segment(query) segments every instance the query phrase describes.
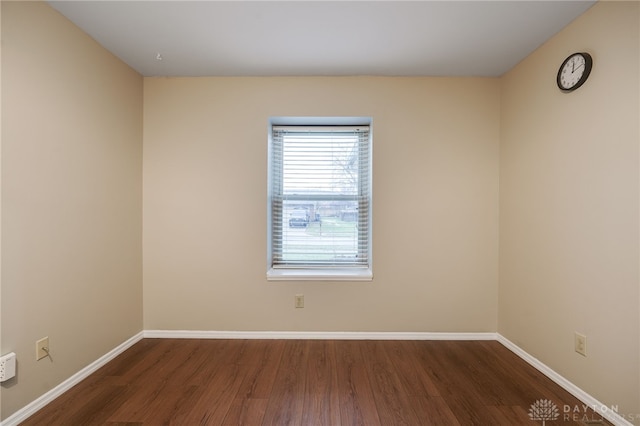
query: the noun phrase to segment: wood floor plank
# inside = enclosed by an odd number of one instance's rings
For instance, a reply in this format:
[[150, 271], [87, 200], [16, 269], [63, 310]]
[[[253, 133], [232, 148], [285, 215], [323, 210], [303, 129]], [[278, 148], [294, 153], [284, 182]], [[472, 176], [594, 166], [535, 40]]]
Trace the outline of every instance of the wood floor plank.
[[444, 425], [453, 426], [459, 426], [460, 424], [448, 405], [444, 399], [440, 396], [430, 397], [419, 397], [413, 396], [410, 399], [415, 411], [420, 421], [420, 425], [429, 426], [440, 426]]
[[165, 425], [188, 426], [211, 425], [236, 426], [285, 425], [342, 426], [419, 425], [532, 425], [529, 410], [537, 400], [546, 399], [557, 405], [561, 416], [547, 425], [577, 426], [602, 418], [589, 409], [564, 419], [564, 405], [581, 409], [583, 404], [502, 345], [494, 341], [396, 341], [143, 339], [116, 358], [22, 423], [21, 426], [46, 425], [111, 425], [146, 426]]
[[271, 393], [282, 357], [285, 344], [285, 340], [272, 340], [268, 341], [260, 340], [250, 340], [245, 347], [246, 353], [241, 362], [245, 367], [247, 371], [243, 382], [238, 392], [239, 396], [249, 399], [268, 399]]
[[309, 341], [290, 340], [286, 342], [281, 360], [262, 424], [274, 426], [300, 425], [302, 420], [304, 400], [304, 393], [306, 385], [306, 367], [308, 356]]
[[490, 392], [490, 388], [486, 388], [474, 377], [475, 367], [472, 365], [478, 361], [469, 355], [469, 351], [476, 342], [441, 341], [443, 342], [419, 342], [415, 344], [421, 348], [420, 355], [423, 365], [428, 371], [439, 390], [442, 397], [456, 417], [459, 423], [463, 425], [504, 424], [504, 420], [494, 411], [487, 409], [484, 396], [485, 392]]
[[533, 424], [531, 419], [527, 410], [520, 406], [488, 406], [488, 409], [493, 412], [496, 417], [500, 417], [504, 418], [504, 421], [510, 423], [508, 424], [517, 425]]
[[[153, 407], [145, 413], [144, 424], [168, 424], [179, 425], [183, 424], [182, 417], [192, 413], [194, 407], [207, 389], [210, 378], [220, 366], [216, 359], [223, 359], [222, 355], [227, 349], [227, 342], [222, 342], [194, 341], [198, 346], [191, 348], [188, 341], [176, 342], [180, 347], [189, 353], [183, 364], [175, 366], [175, 373], [162, 382], [164, 398], [160, 398], [147, 402]], [[155, 423], [149, 423], [152, 418]]]
[[309, 346], [309, 352], [306, 369], [307, 373], [302, 421], [303, 425], [340, 425], [340, 406], [339, 395], [337, 391], [337, 375], [335, 345], [333, 341], [310, 341]]
[[[584, 406], [582, 402], [555, 384], [549, 386], [550, 380], [543, 374], [534, 368], [522, 359], [516, 356], [505, 347], [497, 342], [483, 342], [483, 344], [491, 346], [492, 353], [509, 372], [510, 377], [514, 378], [522, 384], [520, 393], [522, 396], [526, 395], [527, 411], [531, 404], [540, 399], [546, 399], [555, 403], [561, 413], [563, 425], [569, 425], [573, 424], [582, 425], [586, 423], [596, 424], [601, 421], [604, 424], [609, 424], [602, 416], [595, 412], [590, 408]], [[564, 416], [565, 406], [570, 410], [576, 409], [579, 415], [577, 416]]]
[[391, 341], [384, 344], [387, 355], [392, 360], [398, 375], [409, 395], [414, 396], [439, 396], [439, 392], [431, 378], [424, 369], [420, 368], [420, 361], [416, 354], [411, 341]]
[[[521, 382], [513, 379], [504, 368], [503, 364], [492, 356], [492, 348], [482, 344], [469, 344], [474, 342], [452, 342], [457, 348], [456, 352], [462, 353], [461, 360], [465, 365], [465, 371], [471, 386], [478, 391], [478, 395], [481, 399], [484, 405], [491, 406], [511, 406], [524, 403]], [[525, 395], [525, 400], [532, 401]]]
[[[130, 396], [129, 390], [126, 386], [116, 385], [112, 385], [110, 378], [99, 378], [99, 380], [89, 388], [78, 388], [84, 390], [83, 395], [77, 395], [65, 403], [58, 406], [51, 406], [52, 410], [41, 411], [37, 413], [28, 420], [29, 424], [46, 426], [51, 425], [66, 424], [71, 425], [100, 425], [106, 423], [110, 415]], [[82, 404], [76, 403], [77, 397], [81, 397], [86, 402]], [[88, 385], [89, 381], [83, 384]]]
[[[171, 422], [175, 424], [194, 425], [218, 425], [222, 424], [236, 396], [244, 377], [242, 368], [237, 363], [246, 341], [240, 340], [225, 340], [226, 350], [217, 354], [217, 358], [212, 358], [207, 369], [203, 373], [204, 378], [203, 385], [199, 386], [195, 398], [179, 408], [171, 417]], [[158, 424], [162, 419], [149, 418], [149, 424]]]
[[360, 348], [359, 342], [351, 341], [337, 341], [335, 345], [338, 387], [338, 392], [340, 401], [341, 425], [346, 426], [377, 426], [381, 425], [372, 390]]
[[79, 405], [74, 402], [80, 397], [84, 396], [87, 401], [92, 400], [97, 395], [103, 391], [103, 386], [109, 386], [108, 380], [103, 377], [92, 375], [84, 380], [78, 385], [67, 391], [64, 398], [57, 398], [55, 402], [48, 405], [46, 410], [41, 410], [31, 416], [28, 420], [32, 425], [42, 425], [52, 423], [59, 423], [68, 416], [73, 415], [84, 408], [84, 405]]
[[414, 425], [421, 424], [409, 400], [404, 396], [408, 394], [396, 372], [393, 362], [388, 358], [384, 349], [385, 343], [378, 341], [367, 341], [362, 343], [363, 358], [366, 366], [380, 420], [383, 425]]
[[242, 426], [261, 425], [263, 421], [269, 399], [247, 398], [236, 398], [233, 402], [222, 424], [224, 426]]
[[271, 392], [282, 356], [284, 348], [284, 340], [265, 341], [261, 340], [250, 340], [245, 342], [243, 349], [239, 355], [237, 363], [244, 370], [243, 379], [236, 393], [236, 397], [229, 408], [222, 424], [230, 426], [239, 425], [258, 425], [262, 423]]
[[172, 386], [177, 382], [172, 380], [172, 376], [179, 374], [180, 368], [193, 352], [195, 343], [191, 341], [185, 341], [180, 345], [173, 345], [163, 342], [158, 345], [159, 350], [140, 364], [138, 371], [132, 370], [126, 373], [124, 377], [131, 376], [136, 390], [128, 400], [111, 416], [109, 420], [118, 422], [125, 421], [144, 422], [144, 419], [154, 415], [157, 406], [163, 403], [165, 395], [172, 390]]
[[153, 354], [158, 352], [160, 346], [165, 347], [170, 347], [173, 343], [164, 339], [142, 339], [134, 345], [127, 349], [125, 353], [117, 357], [96, 371], [93, 375], [100, 376], [106, 376], [121, 377], [133, 370], [139, 371], [139, 363], [147, 363], [149, 358], [154, 356]]

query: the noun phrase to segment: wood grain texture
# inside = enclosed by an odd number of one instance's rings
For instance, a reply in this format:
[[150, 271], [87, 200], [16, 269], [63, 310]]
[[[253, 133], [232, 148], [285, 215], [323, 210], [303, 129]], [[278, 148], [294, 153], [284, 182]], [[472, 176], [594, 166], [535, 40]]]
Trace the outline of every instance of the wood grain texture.
[[[538, 424], [529, 418], [530, 405], [541, 399], [551, 400], [559, 409], [560, 417], [555, 421], [546, 421], [547, 425], [581, 425], [580, 421], [561, 418], [564, 405], [583, 407], [579, 401], [496, 341], [405, 341], [251, 340], [143, 339], [27, 420], [21, 425], [126, 425], [130, 426], [167, 425], [276, 425], [353, 426], [422, 425], [527, 425]], [[589, 412], [589, 421], [601, 419], [596, 413]]]

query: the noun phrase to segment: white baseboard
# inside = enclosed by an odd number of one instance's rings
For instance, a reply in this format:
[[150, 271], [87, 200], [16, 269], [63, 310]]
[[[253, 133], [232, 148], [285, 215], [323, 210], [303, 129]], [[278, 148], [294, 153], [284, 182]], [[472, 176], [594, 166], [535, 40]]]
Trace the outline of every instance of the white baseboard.
[[587, 393], [543, 363], [497, 332], [497, 341], [503, 345], [543, 374], [582, 402], [587, 406], [595, 411], [601, 416], [617, 426], [634, 426], [628, 421], [609, 407], [599, 401]]
[[172, 338], [215, 339], [282, 339], [329, 340], [496, 340], [496, 333], [489, 332], [469, 333], [410, 332], [314, 332], [282, 331], [278, 332], [270, 331], [199, 331], [177, 330], [144, 330], [144, 338]]
[[0, 426], [16, 426], [62, 394], [100, 368], [143, 338], [224, 339], [316, 339], [339, 340], [496, 340], [550, 379], [616, 426], [634, 426], [630, 422], [557, 373], [549, 367], [498, 333], [486, 332], [470, 333], [394, 332], [308, 332], [286, 331], [279, 332], [267, 331], [200, 331], [178, 330], [145, 330], [134, 336], [80, 371], [53, 389], [15, 413], [2, 422]]
[[0, 423], [0, 426], [16, 426], [64, 393], [83, 380], [143, 338], [143, 332], [140, 332], [81, 370], [57, 386], [29, 404], [16, 412]]

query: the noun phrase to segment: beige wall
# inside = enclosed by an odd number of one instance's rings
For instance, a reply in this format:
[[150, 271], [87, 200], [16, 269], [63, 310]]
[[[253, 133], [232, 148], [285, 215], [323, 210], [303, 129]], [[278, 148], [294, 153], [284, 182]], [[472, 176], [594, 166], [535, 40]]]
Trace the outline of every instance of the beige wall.
[[[499, 332], [603, 403], [618, 406], [622, 415], [640, 414], [639, 366], [640, 362], [639, 293], [639, 104], [639, 2], [603, 2], [595, 6], [502, 78], [502, 93], [500, 171], [500, 255]], [[562, 60], [573, 51], [589, 51], [594, 59], [592, 75], [584, 86], [572, 94], [563, 94], [556, 88], [555, 75]], [[574, 331], [586, 334], [588, 357], [584, 357], [574, 352]]]
[[[144, 329], [319, 331], [431, 331], [450, 332], [495, 331], [497, 326], [499, 81], [495, 79], [401, 78], [149, 78], [145, 79], [144, 144]], [[373, 116], [373, 282], [266, 282], [266, 229], [267, 123], [270, 116]], [[294, 294], [305, 294], [305, 309], [294, 309]]]
[[[18, 376], [2, 385], [2, 401], [4, 418], [54, 387], [142, 329], [141, 244], [142, 78], [43, 2], [2, 2], [2, 352], [15, 351], [18, 361]], [[35, 361], [35, 340], [48, 335], [53, 360]]]

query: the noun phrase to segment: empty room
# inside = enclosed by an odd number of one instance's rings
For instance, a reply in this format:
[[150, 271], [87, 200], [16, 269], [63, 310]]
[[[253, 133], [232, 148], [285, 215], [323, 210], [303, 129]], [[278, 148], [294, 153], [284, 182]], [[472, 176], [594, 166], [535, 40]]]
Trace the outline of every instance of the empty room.
[[0, 424], [259, 425], [378, 425], [595, 424], [640, 425], [640, 1], [239, 1], [1, 1], [0, 106]]

